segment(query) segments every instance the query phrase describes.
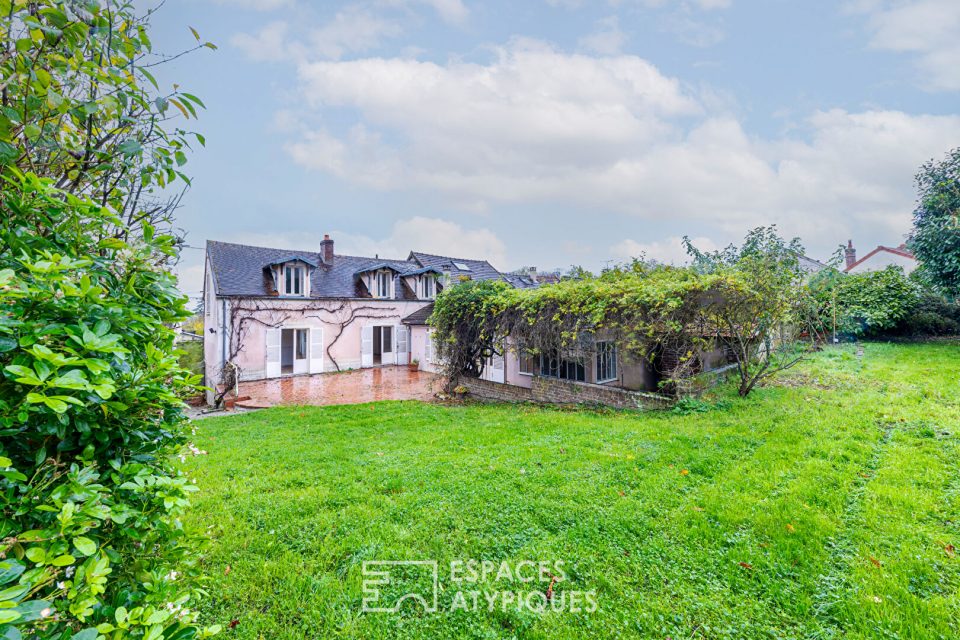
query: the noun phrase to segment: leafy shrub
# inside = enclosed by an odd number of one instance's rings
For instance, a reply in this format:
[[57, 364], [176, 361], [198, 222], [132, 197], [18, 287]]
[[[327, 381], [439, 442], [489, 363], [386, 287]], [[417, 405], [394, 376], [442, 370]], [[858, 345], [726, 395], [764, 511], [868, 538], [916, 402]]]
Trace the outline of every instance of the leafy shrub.
[[846, 275], [836, 281], [835, 296], [838, 313], [839, 330], [859, 336], [874, 336], [893, 329], [909, 315], [919, 303], [921, 293], [916, 284], [905, 276], [902, 268], [890, 266], [881, 271], [877, 271]]
[[0, 638], [34, 637], [91, 640], [101, 633], [110, 638], [182, 639], [207, 636], [217, 629], [197, 630], [189, 604], [195, 592], [181, 576], [191, 572], [190, 547], [177, 518], [195, 487], [172, 468], [170, 459], [185, 443], [185, 421], [178, 395], [198, 381], [178, 366], [170, 326], [189, 315], [173, 279], [158, 263], [174, 252], [174, 238], [155, 234], [148, 225], [141, 240], [121, 241], [112, 232], [121, 222], [101, 206], [52, 188], [48, 182], [30, 175], [6, 181], [0, 206], [0, 372], [0, 540]]

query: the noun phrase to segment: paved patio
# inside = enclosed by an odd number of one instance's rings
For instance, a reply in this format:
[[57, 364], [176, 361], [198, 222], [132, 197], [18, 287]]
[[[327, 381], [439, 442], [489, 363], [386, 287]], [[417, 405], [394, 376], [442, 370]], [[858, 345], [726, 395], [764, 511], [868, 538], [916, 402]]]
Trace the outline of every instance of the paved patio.
[[327, 405], [356, 404], [381, 400], [431, 400], [441, 386], [439, 376], [427, 372], [410, 370], [407, 366], [387, 366], [347, 372], [297, 376], [265, 380], [241, 382], [239, 386], [239, 398], [250, 397], [237, 402], [238, 407], [259, 408], [281, 405]]

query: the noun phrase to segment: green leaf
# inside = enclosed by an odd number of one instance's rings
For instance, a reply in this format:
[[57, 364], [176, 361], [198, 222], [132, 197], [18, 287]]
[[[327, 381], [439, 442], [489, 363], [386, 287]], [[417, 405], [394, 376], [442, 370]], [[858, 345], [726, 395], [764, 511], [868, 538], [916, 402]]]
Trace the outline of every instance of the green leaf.
[[65, 554], [55, 558], [51, 563], [53, 566], [62, 567], [67, 566], [72, 564], [76, 561], [75, 557], [69, 554]]
[[9, 601], [19, 601], [30, 589], [29, 585], [17, 585], [0, 591], [0, 602]]
[[0, 562], [0, 585], [6, 584], [18, 578], [25, 570], [25, 566], [17, 560], [13, 559], [6, 559], [1, 561]]
[[96, 640], [99, 634], [98, 628], [89, 628], [83, 630], [72, 636], [72, 640]]
[[35, 563], [44, 563], [46, 558], [46, 554], [45, 550], [41, 547], [32, 547], [27, 550], [25, 554], [28, 559]]
[[0, 456], [0, 467], [8, 467], [12, 465], [12, 461], [9, 457]]
[[37, 140], [40, 136], [42, 132], [41, 128], [38, 125], [30, 123], [24, 127], [24, 134], [28, 140], [33, 141]]
[[69, 406], [67, 403], [59, 399], [52, 397], [44, 397], [43, 402], [46, 406], [55, 412], [60, 414], [64, 413], [68, 410]]
[[21, 618], [23, 615], [14, 609], [0, 609], [0, 624], [7, 624]]
[[17, 340], [11, 337], [5, 336], [0, 336], [0, 353], [5, 353], [14, 350], [18, 344]]
[[88, 538], [80, 536], [80, 537], [74, 538], [73, 543], [77, 550], [84, 556], [91, 556], [96, 552], [97, 546], [95, 542]]
[[24, 622], [29, 622], [38, 620], [44, 617], [44, 612], [48, 612], [52, 609], [49, 602], [41, 600], [33, 600], [21, 604], [15, 609], [21, 616]]

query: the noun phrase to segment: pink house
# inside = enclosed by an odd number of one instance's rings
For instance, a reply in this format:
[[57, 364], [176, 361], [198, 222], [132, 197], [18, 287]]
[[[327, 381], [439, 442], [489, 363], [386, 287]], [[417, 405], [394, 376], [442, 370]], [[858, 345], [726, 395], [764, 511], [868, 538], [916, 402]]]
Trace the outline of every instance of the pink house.
[[504, 279], [519, 287], [534, 284], [503, 275], [485, 260], [464, 259], [413, 252], [404, 260], [339, 255], [334, 253], [334, 241], [326, 235], [318, 251], [276, 249], [213, 241], [207, 242], [204, 290], [204, 350], [206, 385], [213, 387], [220, 383], [225, 365], [235, 367], [241, 381], [419, 362], [424, 369], [435, 370], [426, 322], [404, 321], [409, 317], [425, 319], [424, 311], [442, 288], [463, 280]]

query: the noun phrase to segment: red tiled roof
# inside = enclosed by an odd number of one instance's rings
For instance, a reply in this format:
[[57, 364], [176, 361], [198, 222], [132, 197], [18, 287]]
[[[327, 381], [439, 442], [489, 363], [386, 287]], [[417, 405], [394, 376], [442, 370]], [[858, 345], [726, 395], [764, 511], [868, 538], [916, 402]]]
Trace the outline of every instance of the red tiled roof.
[[881, 245], [876, 248], [843, 270], [848, 272], [878, 253], [882, 252], [886, 252], [910, 259], [916, 260], [916, 257], [903, 244], [896, 248], [883, 246]]

